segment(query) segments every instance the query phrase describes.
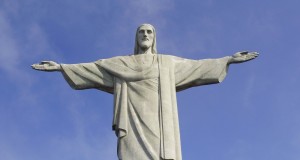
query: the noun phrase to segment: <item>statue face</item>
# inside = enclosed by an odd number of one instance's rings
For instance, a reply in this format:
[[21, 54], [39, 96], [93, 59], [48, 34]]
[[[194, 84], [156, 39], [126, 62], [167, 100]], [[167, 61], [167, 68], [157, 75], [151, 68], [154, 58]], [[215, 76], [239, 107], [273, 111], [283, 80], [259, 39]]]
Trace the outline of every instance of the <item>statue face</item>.
[[144, 25], [146, 26], [141, 26], [138, 31], [137, 37], [138, 41], [138, 43], [141, 49], [147, 49], [151, 47], [153, 43], [154, 35], [152, 28], [150, 26]]

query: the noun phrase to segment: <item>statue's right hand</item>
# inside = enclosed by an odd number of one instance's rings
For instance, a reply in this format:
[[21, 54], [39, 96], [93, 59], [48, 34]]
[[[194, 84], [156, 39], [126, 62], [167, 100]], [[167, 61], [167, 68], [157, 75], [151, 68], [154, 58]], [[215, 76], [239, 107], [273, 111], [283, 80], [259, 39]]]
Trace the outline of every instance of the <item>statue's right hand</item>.
[[35, 64], [31, 65], [32, 68], [36, 70], [45, 71], [51, 72], [52, 71], [59, 71], [61, 70], [61, 66], [57, 63], [53, 61], [43, 61], [38, 64]]

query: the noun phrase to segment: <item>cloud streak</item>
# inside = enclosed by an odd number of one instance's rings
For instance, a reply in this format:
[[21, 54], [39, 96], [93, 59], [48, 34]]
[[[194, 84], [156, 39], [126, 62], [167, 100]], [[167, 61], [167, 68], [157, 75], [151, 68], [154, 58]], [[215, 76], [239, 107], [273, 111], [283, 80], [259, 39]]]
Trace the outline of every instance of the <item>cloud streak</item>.
[[1, 32], [0, 41], [0, 68], [5, 71], [7, 72], [11, 72], [15, 71], [16, 66], [20, 65], [19, 64], [19, 58], [20, 58], [18, 46], [17, 42], [14, 37], [13, 33], [12, 28], [7, 18], [6, 19], [6, 14], [2, 11], [0, 9], [0, 28]]

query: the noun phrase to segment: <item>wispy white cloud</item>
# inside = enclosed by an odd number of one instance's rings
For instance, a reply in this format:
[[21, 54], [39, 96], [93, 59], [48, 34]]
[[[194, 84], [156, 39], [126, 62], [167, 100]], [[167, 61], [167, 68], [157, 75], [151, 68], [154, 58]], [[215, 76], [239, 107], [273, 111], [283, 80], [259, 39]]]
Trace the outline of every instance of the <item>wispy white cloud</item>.
[[[37, 154], [33, 154], [33, 148], [28, 140], [32, 139], [32, 135], [26, 134], [20, 125], [29, 125], [37, 127], [42, 126], [41, 122], [46, 114], [43, 108], [38, 106], [39, 102], [48, 98], [40, 97], [44, 95], [50, 96], [52, 94], [46, 94], [47, 90], [47, 85], [41, 90], [35, 87], [35, 83], [39, 80], [36, 74], [30, 68], [30, 64], [25, 64], [40, 57], [44, 54], [51, 54], [51, 58], [59, 57], [54, 52], [48, 40], [47, 34], [39, 24], [38, 18], [27, 23], [21, 26], [16, 26], [10, 22], [11, 16], [18, 16], [19, 12], [19, 2], [12, 3], [5, 0], [5, 6], [12, 6], [12, 9], [0, 9], [0, 28], [1, 32], [0, 39], [0, 68], [6, 76], [4, 80], [11, 81], [15, 84], [17, 89], [14, 95], [15, 101], [10, 103], [11, 107], [21, 108], [27, 111], [20, 117], [16, 117], [16, 121], [27, 118], [24, 123], [9, 122], [11, 117], [6, 116], [7, 125], [15, 126], [14, 129], [7, 128], [6, 124], [0, 123], [2, 128], [0, 134], [0, 159], [11, 160], [28, 159], [37, 159], [36, 157], [43, 159], [43, 156], [47, 155], [47, 151], [43, 150]], [[83, 159], [116, 159], [116, 141], [113, 132], [109, 131], [106, 135], [94, 135], [91, 137], [86, 132], [89, 121], [82, 117], [78, 109], [79, 105], [85, 104], [74, 104], [80, 102], [80, 97], [73, 103], [73, 97], [64, 97], [72, 119], [72, 126], [74, 126], [74, 132], [71, 137], [62, 139], [59, 137], [54, 137], [47, 142], [49, 148], [53, 147], [58, 152], [57, 156], [53, 155], [54, 159], [62, 159], [58, 156], [65, 156], [65, 159], [73, 159], [79, 157]], [[16, 148], [13, 144], [20, 144], [13, 139], [22, 139], [26, 141]], [[17, 134], [12, 134], [8, 139], [5, 135], [12, 130]], [[23, 32], [17, 35], [14, 29], [19, 29], [22, 27]], [[91, 6], [85, 4], [83, 10], [89, 10]], [[68, 85], [63, 81], [56, 86], [63, 85]], [[66, 96], [58, 93], [53, 93], [53, 95], [60, 96]], [[34, 3], [33, 0], [27, 3]], [[6, 105], [0, 107], [10, 107]], [[64, 92], [61, 88], [60, 93]], [[24, 151], [28, 152], [24, 155]]]
[[0, 3], [3, 6], [0, 6], [0, 8], [1, 8], [6, 12], [12, 15], [17, 15], [19, 12], [20, 5], [18, 0], [13, 1], [9, 0], [2, 0], [1, 2], [3, 3]]
[[31, 81], [30, 76], [28, 73], [29, 65], [25, 68], [21, 65], [24, 65], [22, 58], [23, 55], [21, 53], [22, 48], [18, 40], [18, 36], [13, 33], [14, 26], [11, 25], [7, 17], [7, 13], [0, 10], [0, 28], [1, 32], [0, 41], [0, 70], [2, 70], [6, 75], [6, 79], [15, 82], [15, 85], [18, 86], [19, 92], [20, 97], [18, 98], [24, 97], [23, 100], [28, 101], [26, 102], [31, 101], [33, 97], [32, 96], [31, 91], [29, 91], [29, 87], [31, 86], [32, 80]]
[[[27, 140], [33, 138], [24, 132], [24, 126], [29, 124], [28, 128], [37, 124], [40, 111], [39, 106], [35, 105], [38, 100], [39, 102], [38, 95], [39, 93], [34, 90], [33, 86], [35, 82], [35, 75], [33, 75], [30, 68], [30, 64], [27, 64], [30, 59], [34, 59], [38, 55], [33, 53], [44, 52], [50, 52], [51, 50], [41, 28], [36, 24], [32, 24], [32, 26], [27, 28], [22, 24], [17, 25], [12, 21], [15, 20], [15, 16], [19, 16], [19, 3], [16, 1], [9, 1], [5, 0], [0, 8], [0, 29], [1, 33], [0, 38], [0, 69], [2, 81], [1, 85], [3, 90], [7, 90], [6, 93], [2, 92], [2, 94], [8, 94], [12, 98], [2, 101], [0, 107], [1, 111], [5, 111], [0, 113], [1, 121], [0, 125], [1, 129], [0, 134], [0, 159], [13, 160], [26, 159], [25, 156], [32, 157], [31, 155], [26, 155], [29, 148]], [[22, 33], [15, 32], [21, 28], [24, 29]], [[12, 85], [5, 85], [8, 83]]]
[[[17, 86], [18, 90], [18, 96], [19, 100], [23, 102], [25, 101], [30, 103], [35, 101], [34, 98], [35, 93], [31, 91], [31, 87], [34, 82], [34, 79], [30, 67], [30, 60], [34, 59], [42, 54], [49, 53], [54, 56], [56, 56], [53, 51], [47, 39], [47, 36], [43, 30], [38, 23], [39, 22], [34, 20], [27, 23], [17, 23], [14, 21], [18, 21], [16, 17], [20, 17], [21, 10], [20, 5], [23, 4], [19, 1], [14, 1], [4, 0], [3, 5], [0, 9], [0, 28], [1, 32], [0, 41], [0, 68], [6, 75], [6, 79], [12, 81]], [[29, 1], [26, 3], [34, 3], [34, 1]], [[22, 32], [18, 31], [22, 30]]]
[[2, 143], [0, 145], [0, 157], [1, 159], [10, 160], [18, 160], [19, 156], [18, 158], [17, 155], [14, 151], [14, 149], [5, 142], [4, 143], [2, 139], [1, 141]]
[[25, 53], [31, 58], [32, 58], [38, 55], [41, 55], [46, 53], [50, 53], [55, 55], [48, 41], [47, 36], [41, 27], [36, 23], [32, 23], [28, 28], [28, 32], [25, 34], [26, 38], [26, 42], [23, 47], [24, 47], [25, 51], [31, 52], [29, 53]]
[[[282, 32], [280, 32], [279, 26], [280, 25], [276, 23], [276, 17], [278, 17], [279, 16], [275, 13], [269, 10], [266, 10], [259, 14], [261, 14], [261, 16], [257, 16], [257, 12], [253, 11], [248, 14], [248, 17], [245, 17], [245, 23], [247, 24], [247, 28], [249, 32], [250, 30], [252, 34], [256, 36], [261, 35], [259, 36], [263, 38], [262, 40], [268, 41], [272, 41], [278, 37]], [[244, 35], [239, 35], [242, 36]]]
[[[85, 99], [77, 95], [68, 95], [66, 91], [62, 91], [56, 96], [63, 97], [65, 101], [64, 106], [68, 111], [66, 116], [71, 123], [72, 132], [69, 137], [63, 137], [59, 135], [55, 136], [49, 141], [49, 145], [55, 146], [55, 152], [57, 152], [56, 156], [51, 157], [57, 159], [63, 156], [67, 159], [72, 159], [76, 158], [81, 159], [117, 159], [117, 155], [116, 148], [117, 142], [114, 133], [110, 130], [106, 132], [99, 131], [103, 129], [102, 126], [94, 126], [90, 124], [99, 124], [94, 122], [97, 121], [104, 116], [99, 113], [88, 112], [87, 114], [83, 114], [82, 110], [88, 110], [86, 104]], [[91, 130], [91, 126], [95, 132], [96, 133], [87, 133]], [[76, 97], [76, 101], [74, 101], [74, 96]], [[66, 85], [65, 83], [60, 85]]]
[[5, 127], [0, 123], [1, 128], [0, 137], [0, 142], [1, 140], [0, 147], [0, 159], [7, 160], [17, 160], [22, 159], [22, 154], [24, 154], [26, 149], [27, 148], [19, 149], [23, 147], [25, 140], [24, 136], [19, 132], [18, 127], [9, 122], [3, 122], [7, 125], [10, 125], [6, 127]]
[[0, 10], [0, 28], [1, 32], [0, 41], [0, 68], [6, 71], [13, 71], [18, 64], [19, 64], [20, 60], [19, 58], [20, 58], [18, 45], [16, 41], [13, 37], [14, 37], [11, 25], [9, 23], [4, 12]]
[[255, 90], [255, 75], [250, 73], [249, 72], [250, 76], [249, 74], [247, 81], [244, 83], [245, 87], [244, 89], [242, 99], [243, 97], [243, 106], [249, 109], [250, 107], [251, 109], [251, 101], [253, 98], [253, 93]]

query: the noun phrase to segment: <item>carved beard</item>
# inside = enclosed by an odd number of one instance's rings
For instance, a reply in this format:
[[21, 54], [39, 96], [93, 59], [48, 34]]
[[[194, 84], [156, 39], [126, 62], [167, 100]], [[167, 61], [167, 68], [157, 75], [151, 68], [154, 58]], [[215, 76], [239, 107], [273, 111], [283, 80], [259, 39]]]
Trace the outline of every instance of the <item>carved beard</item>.
[[150, 48], [151, 46], [152, 48], [152, 43], [148, 40], [144, 40], [146, 41], [142, 41], [140, 44], [140, 48], [143, 50], [146, 50]]

